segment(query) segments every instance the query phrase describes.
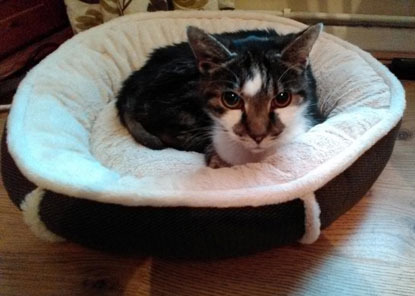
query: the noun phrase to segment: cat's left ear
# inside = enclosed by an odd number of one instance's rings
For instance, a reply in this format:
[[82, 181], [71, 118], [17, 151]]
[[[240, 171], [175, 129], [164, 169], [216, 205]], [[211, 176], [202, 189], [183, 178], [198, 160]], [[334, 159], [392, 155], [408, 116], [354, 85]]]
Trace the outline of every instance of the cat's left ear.
[[303, 70], [307, 67], [310, 53], [312, 48], [321, 32], [323, 28], [323, 23], [318, 23], [318, 24], [311, 26], [305, 30], [283, 49], [281, 53], [281, 59], [285, 62], [291, 66], [298, 69]]
[[190, 26], [187, 29], [187, 35], [189, 44], [197, 60], [199, 69], [201, 73], [208, 73], [219, 67], [223, 63], [230, 59], [234, 54], [229, 51], [226, 47], [215, 38], [211, 35], [206, 33], [202, 30], [196, 27]]

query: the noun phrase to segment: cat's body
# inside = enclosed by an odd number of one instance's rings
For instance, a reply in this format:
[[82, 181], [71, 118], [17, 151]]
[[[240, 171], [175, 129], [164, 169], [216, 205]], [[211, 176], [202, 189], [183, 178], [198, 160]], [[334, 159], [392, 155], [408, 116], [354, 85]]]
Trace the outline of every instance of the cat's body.
[[168, 147], [189, 151], [205, 152], [208, 165], [214, 167], [260, 161], [275, 151], [277, 147], [321, 121], [322, 117], [318, 110], [314, 79], [308, 61], [308, 55], [321, 30], [321, 26], [314, 26], [301, 33], [281, 36], [272, 30], [260, 30], [210, 35], [194, 27], [189, 27], [188, 32], [189, 41], [157, 49], [153, 52], [145, 65], [126, 80], [118, 96], [117, 106], [121, 120], [137, 141], [153, 149], [162, 149]]

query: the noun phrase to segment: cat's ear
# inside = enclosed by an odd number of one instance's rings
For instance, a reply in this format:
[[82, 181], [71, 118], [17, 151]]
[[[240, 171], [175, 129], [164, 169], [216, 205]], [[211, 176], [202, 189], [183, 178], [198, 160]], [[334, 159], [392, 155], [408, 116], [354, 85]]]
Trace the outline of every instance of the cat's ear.
[[187, 29], [187, 35], [189, 44], [196, 58], [200, 72], [205, 73], [211, 72], [218, 67], [223, 63], [230, 59], [234, 54], [229, 51], [226, 47], [215, 38], [211, 35], [206, 33], [202, 30], [196, 27], [190, 26]]
[[308, 64], [309, 55], [313, 46], [321, 32], [323, 28], [323, 23], [318, 23], [318, 24], [311, 26], [298, 35], [295, 39], [284, 48], [281, 53], [281, 59], [290, 66], [294, 68], [298, 68], [300, 70], [304, 70]]

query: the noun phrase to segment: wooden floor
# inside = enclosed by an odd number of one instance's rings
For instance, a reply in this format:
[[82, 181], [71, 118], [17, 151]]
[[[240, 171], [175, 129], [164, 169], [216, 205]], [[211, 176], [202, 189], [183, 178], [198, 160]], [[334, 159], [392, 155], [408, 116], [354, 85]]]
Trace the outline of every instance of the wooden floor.
[[[327, 229], [314, 245], [297, 245], [272, 250], [249, 257], [207, 262], [161, 260], [153, 258], [136, 258], [117, 256], [83, 248], [72, 243], [51, 244], [42, 242], [31, 233], [23, 222], [19, 212], [8, 199], [3, 187], [0, 188], [0, 296], [51, 295], [251, 295], [415, 295], [415, 82], [404, 82], [407, 93], [408, 105], [399, 137], [392, 158], [379, 179], [364, 199]], [[3, 125], [6, 116], [2, 113], [1, 120]]]

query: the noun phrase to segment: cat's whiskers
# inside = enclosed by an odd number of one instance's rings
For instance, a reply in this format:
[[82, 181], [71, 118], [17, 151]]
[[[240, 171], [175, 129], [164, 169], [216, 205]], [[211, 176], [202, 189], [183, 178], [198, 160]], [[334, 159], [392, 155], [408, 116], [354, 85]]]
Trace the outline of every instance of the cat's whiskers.
[[212, 129], [208, 126], [204, 126], [206, 127], [196, 127], [189, 129], [183, 130], [182, 133], [192, 132], [197, 131], [209, 131]]
[[211, 135], [207, 133], [205, 134], [195, 134], [190, 136], [186, 138], [183, 144], [183, 146], [187, 149], [191, 148], [191, 147], [195, 146], [195, 143], [202, 143], [211, 139]]
[[238, 137], [237, 139], [236, 135], [234, 136], [233, 136], [234, 134], [227, 132], [221, 131], [221, 133], [225, 135], [229, 141], [230, 144], [235, 147], [240, 146], [240, 139], [242, 138]]

